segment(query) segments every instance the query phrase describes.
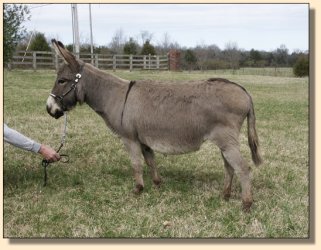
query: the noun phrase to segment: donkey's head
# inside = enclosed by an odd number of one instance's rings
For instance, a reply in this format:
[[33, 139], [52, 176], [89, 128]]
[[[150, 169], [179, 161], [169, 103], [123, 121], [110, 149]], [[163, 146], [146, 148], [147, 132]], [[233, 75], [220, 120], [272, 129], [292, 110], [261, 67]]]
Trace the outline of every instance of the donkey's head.
[[57, 41], [53, 38], [52, 43], [56, 53], [64, 59], [64, 63], [58, 71], [56, 80], [50, 96], [48, 97], [46, 106], [49, 114], [57, 119], [62, 116], [64, 112], [72, 109], [76, 104], [79, 99], [79, 84], [81, 76], [81, 61], [76, 59], [73, 54], [68, 51], [61, 42]]

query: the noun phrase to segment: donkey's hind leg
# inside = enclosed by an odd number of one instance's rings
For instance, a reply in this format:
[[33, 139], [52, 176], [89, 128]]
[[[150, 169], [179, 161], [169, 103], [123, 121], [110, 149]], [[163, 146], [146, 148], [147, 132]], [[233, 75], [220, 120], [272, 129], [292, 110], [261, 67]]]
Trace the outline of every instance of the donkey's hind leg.
[[129, 154], [133, 169], [134, 173], [135, 184], [134, 193], [138, 194], [142, 192], [144, 187], [143, 174], [143, 163], [141, 147], [140, 143], [135, 141], [124, 139], [123, 140], [123, 141], [127, 150]]
[[224, 184], [223, 195], [225, 200], [228, 201], [231, 195], [231, 190], [232, 182], [234, 174], [234, 169], [233, 169], [225, 158], [222, 152], [222, 156], [224, 161], [225, 173]]
[[157, 187], [160, 185], [161, 181], [155, 161], [155, 156], [153, 150], [149, 147], [143, 144], [142, 145], [142, 151], [146, 164], [150, 167], [150, 171], [152, 179], [154, 183]]
[[248, 212], [249, 211], [253, 201], [252, 196], [251, 190], [250, 175], [250, 169], [247, 164], [246, 162], [241, 155], [239, 148], [239, 146], [235, 145], [230, 145], [222, 149], [222, 153], [224, 158], [227, 162], [235, 171], [240, 180], [242, 189], [242, 195], [243, 209]]

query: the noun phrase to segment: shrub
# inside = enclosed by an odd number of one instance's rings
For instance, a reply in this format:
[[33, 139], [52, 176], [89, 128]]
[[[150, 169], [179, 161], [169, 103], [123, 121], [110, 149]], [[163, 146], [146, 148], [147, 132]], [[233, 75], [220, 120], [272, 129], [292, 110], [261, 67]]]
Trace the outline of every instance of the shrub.
[[197, 59], [194, 53], [191, 49], [189, 49], [185, 52], [184, 59], [186, 62], [188, 66], [189, 70], [193, 70], [192, 69], [195, 65], [197, 61]]
[[308, 76], [309, 74], [309, 61], [307, 57], [306, 56], [302, 56], [300, 57], [299, 57], [293, 67], [293, 72], [295, 76], [299, 77]]
[[144, 43], [141, 53], [143, 55], [156, 55], [156, 52], [154, 47], [151, 43], [150, 45], [150, 41], [148, 40]]
[[46, 40], [45, 35], [43, 33], [37, 32], [34, 37], [31, 43], [29, 50], [34, 51], [51, 51], [51, 49], [47, 41]]
[[130, 40], [126, 43], [125, 44], [123, 49], [124, 53], [125, 54], [131, 55], [129, 54], [135, 55], [137, 54], [138, 46], [138, 44], [132, 39], [134, 38], [130, 38]]

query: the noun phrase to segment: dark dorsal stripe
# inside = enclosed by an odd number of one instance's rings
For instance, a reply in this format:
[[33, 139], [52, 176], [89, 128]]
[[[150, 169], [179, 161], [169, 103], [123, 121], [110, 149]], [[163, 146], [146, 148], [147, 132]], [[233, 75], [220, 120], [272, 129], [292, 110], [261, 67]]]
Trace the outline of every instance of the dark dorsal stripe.
[[222, 82], [232, 84], [233, 84], [239, 87], [249, 95], [246, 89], [242, 86], [236, 83], [223, 78], [210, 78], [206, 81], [213, 82], [217, 82], [215, 81]]
[[131, 89], [135, 83], [135, 81], [130, 81], [126, 94], [124, 103], [121, 115], [121, 124], [122, 126], [123, 116], [123, 115], [125, 107], [129, 93]]

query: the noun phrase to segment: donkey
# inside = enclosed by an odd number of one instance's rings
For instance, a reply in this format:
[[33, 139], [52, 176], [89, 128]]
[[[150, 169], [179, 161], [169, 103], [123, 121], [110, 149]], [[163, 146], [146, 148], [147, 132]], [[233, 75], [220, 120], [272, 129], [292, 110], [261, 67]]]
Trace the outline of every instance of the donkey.
[[63, 59], [64, 63], [58, 71], [55, 83], [46, 105], [48, 113], [56, 119], [62, 116], [65, 111], [69, 111], [78, 104], [87, 103], [92, 109], [102, 117], [108, 127], [121, 138], [129, 154], [134, 173], [135, 183], [134, 193], [139, 193], [144, 189], [143, 174], [143, 157], [150, 170], [152, 179], [155, 185], [160, 186], [161, 180], [154, 158], [154, 151], [166, 154], [181, 154], [198, 150], [203, 142], [208, 140], [215, 143], [219, 147], [224, 161], [225, 174], [223, 194], [226, 201], [230, 198], [232, 180], [235, 172], [240, 180], [242, 191], [243, 210], [249, 211], [253, 201], [252, 197], [250, 177], [250, 169], [240, 152], [239, 135], [243, 122], [247, 117], [248, 135], [248, 140], [253, 162], [257, 165], [261, 164], [262, 160], [260, 155], [258, 138], [255, 125], [255, 116], [252, 98], [242, 86], [222, 78], [213, 78], [192, 84], [163, 83], [148, 81], [131, 81], [122, 79], [112, 74], [104, 72], [78, 59], [64, 47], [62, 43], [53, 39], [52, 43], [55, 50]]

